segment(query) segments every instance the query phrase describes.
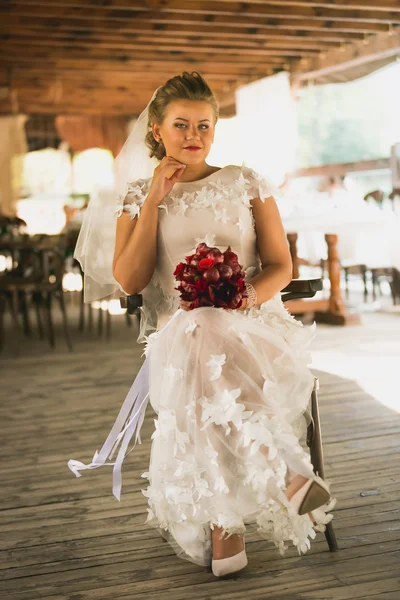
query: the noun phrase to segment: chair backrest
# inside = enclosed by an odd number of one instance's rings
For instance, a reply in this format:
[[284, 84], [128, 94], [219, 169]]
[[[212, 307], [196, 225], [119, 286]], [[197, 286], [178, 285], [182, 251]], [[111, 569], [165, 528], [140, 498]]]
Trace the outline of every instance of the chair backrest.
[[[323, 284], [321, 279], [314, 279], [310, 280], [300, 279], [293, 279], [281, 292], [281, 296], [283, 303], [289, 300], [314, 297], [317, 291], [323, 290]], [[120, 302], [121, 308], [126, 308], [129, 315], [130, 314], [140, 314], [140, 306], [142, 306], [143, 299], [141, 294], [137, 294], [133, 295], [120, 297]]]
[[67, 239], [65, 234], [61, 234], [59, 235], [55, 235], [43, 236], [38, 242], [35, 249], [42, 255], [43, 276], [43, 280], [46, 284], [50, 284], [50, 288], [58, 288], [62, 285], [62, 281], [65, 270], [65, 263], [67, 244]]
[[66, 243], [66, 234], [52, 235], [39, 234], [34, 236], [24, 236], [20, 238], [12, 239], [8, 240], [6, 246], [12, 254], [15, 260], [17, 266], [10, 272], [10, 276], [16, 276], [22, 278], [27, 282], [34, 282], [40, 284], [45, 284], [51, 288], [61, 285], [65, 267]]
[[381, 208], [383, 204], [384, 198], [384, 191], [379, 189], [378, 189], [367, 193], [364, 197], [365, 202], [366, 200], [367, 202], [369, 198], [372, 198], [379, 207]]

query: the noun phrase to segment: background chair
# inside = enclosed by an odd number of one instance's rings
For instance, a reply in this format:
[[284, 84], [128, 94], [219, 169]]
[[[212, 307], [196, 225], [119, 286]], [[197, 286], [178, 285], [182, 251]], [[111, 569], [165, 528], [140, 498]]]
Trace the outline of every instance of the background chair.
[[43, 329], [40, 311], [43, 306], [45, 312], [50, 346], [55, 347], [55, 340], [52, 313], [52, 305], [54, 297], [58, 300], [62, 314], [64, 333], [69, 350], [72, 351], [72, 346], [69, 334], [67, 316], [62, 283], [65, 267], [65, 237], [61, 235], [50, 236], [43, 235], [29, 239], [15, 242], [13, 246], [14, 250], [19, 252], [21, 257], [16, 268], [0, 276], [0, 349], [1, 351], [3, 333], [2, 326], [4, 311], [8, 302], [14, 326], [16, 349], [18, 353], [21, 334], [19, 322], [19, 313], [22, 313], [25, 334], [30, 336], [31, 330], [28, 315], [29, 298], [31, 299], [35, 307], [38, 328], [40, 337], [43, 338]]
[[[313, 466], [314, 472], [322, 478], [324, 478], [324, 464], [322, 439], [317, 392], [319, 388], [319, 383], [318, 378], [314, 377], [314, 386], [311, 395], [308, 414], [310, 422], [307, 431], [307, 442], [310, 452], [311, 461]], [[319, 291], [323, 288], [321, 279], [303, 280], [297, 279], [293, 281], [281, 291], [282, 302], [290, 300], [314, 297], [317, 291]], [[140, 319], [140, 308], [142, 305], [142, 297], [139, 293], [135, 295], [120, 297], [120, 303], [122, 308], [126, 308], [128, 313], [137, 315]], [[335, 552], [339, 550], [338, 544], [332, 523], [330, 523], [326, 526], [325, 535], [330, 551]]]

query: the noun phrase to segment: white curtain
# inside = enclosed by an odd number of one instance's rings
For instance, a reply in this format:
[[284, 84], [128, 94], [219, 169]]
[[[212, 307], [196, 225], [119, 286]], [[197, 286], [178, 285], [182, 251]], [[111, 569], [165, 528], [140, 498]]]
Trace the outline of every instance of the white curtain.
[[285, 174], [295, 170], [297, 138], [296, 104], [292, 92], [288, 73], [284, 72], [265, 78], [240, 88], [236, 92], [237, 117], [239, 128], [239, 141], [243, 154], [243, 158], [248, 166], [266, 176], [271, 178], [277, 186], [284, 182]]
[[16, 212], [16, 203], [21, 185], [23, 166], [23, 158], [27, 151], [27, 146], [25, 130], [25, 124], [27, 117], [23, 115], [8, 116], [0, 117], [0, 213], [10, 217], [15, 216]]

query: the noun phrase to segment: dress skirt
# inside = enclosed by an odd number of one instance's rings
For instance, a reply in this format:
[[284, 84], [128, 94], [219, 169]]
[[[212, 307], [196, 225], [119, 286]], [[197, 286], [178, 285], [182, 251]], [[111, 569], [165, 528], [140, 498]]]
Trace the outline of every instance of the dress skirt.
[[210, 527], [221, 526], [225, 535], [246, 533], [246, 524], [254, 524], [261, 537], [274, 543], [283, 555], [289, 541], [295, 545], [300, 553], [307, 551], [316, 529], [323, 530], [333, 516], [326, 512], [332, 508], [333, 502], [313, 512], [317, 525], [313, 525], [308, 515], [298, 516], [288, 501], [284, 492], [289, 474], [300, 474], [308, 478], [315, 477], [309, 456], [300, 443], [307, 426], [307, 409], [315, 379], [309, 368], [310, 356], [307, 348], [314, 335], [315, 326], [305, 327], [289, 315], [278, 295], [257, 309], [237, 311], [211, 307], [203, 307], [190, 311], [179, 310], [163, 329], [149, 336], [150, 402], [157, 415], [152, 441], [149, 471], [141, 475], [149, 480], [149, 486], [141, 492], [148, 498], [148, 524], [159, 531], [180, 557], [201, 565], [210, 565], [212, 552]]
[[[290, 542], [297, 547], [299, 554], [306, 552], [317, 530], [323, 531], [332, 517], [333, 500], [313, 512], [314, 524], [308, 515], [298, 516], [285, 495], [289, 475], [300, 474], [308, 478], [315, 478], [308, 451], [304, 450], [301, 442], [307, 427], [307, 410], [314, 383], [308, 347], [315, 333], [315, 325], [306, 328], [286, 311], [279, 294], [259, 307], [241, 311], [204, 306], [190, 311], [179, 309], [156, 331], [147, 337], [146, 360], [138, 374], [104, 445], [88, 465], [72, 459], [67, 465], [79, 477], [79, 471], [109, 464], [114, 465], [114, 494], [119, 500], [121, 489], [121, 467], [134, 431], [139, 442], [147, 401], [151, 404], [157, 416], [153, 433], [149, 469], [141, 476], [149, 481], [142, 493], [148, 498], [148, 515], [145, 523], [159, 531], [180, 558], [205, 566], [210, 565], [212, 556], [211, 530], [215, 525], [222, 528], [224, 536], [246, 533], [246, 525], [254, 527], [262, 538], [274, 543], [282, 555]], [[115, 462], [105, 462], [112, 457], [120, 445]]]

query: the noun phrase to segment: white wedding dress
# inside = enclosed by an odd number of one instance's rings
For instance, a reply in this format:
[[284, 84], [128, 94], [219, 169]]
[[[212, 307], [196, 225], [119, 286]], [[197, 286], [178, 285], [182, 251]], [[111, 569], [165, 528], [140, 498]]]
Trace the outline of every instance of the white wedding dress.
[[[250, 200], [255, 197], [265, 198], [272, 195], [270, 183], [247, 167], [229, 165], [201, 180], [176, 183], [159, 208], [157, 264], [152, 280], [144, 291], [139, 341], [146, 341], [147, 372], [142, 371], [141, 380], [146, 380], [151, 404], [157, 415], [153, 434], [149, 470], [141, 475], [150, 482], [142, 492], [148, 499], [148, 524], [158, 530], [180, 557], [201, 565], [210, 565], [211, 559], [210, 522], [231, 534], [243, 534], [248, 526], [255, 526], [261, 537], [274, 543], [283, 554], [290, 540], [301, 553], [307, 551], [316, 529], [322, 530], [333, 516], [328, 513], [335, 501], [313, 512], [318, 526], [313, 525], [308, 515], [298, 516], [284, 494], [288, 472], [314, 477], [309, 455], [299, 442], [306, 429], [305, 414], [315, 379], [309, 368], [310, 358], [308, 347], [314, 335], [315, 326], [305, 327], [287, 312], [278, 294], [257, 308], [240, 311], [209, 307], [186, 311], [179, 308], [179, 292], [174, 289], [178, 284], [173, 275], [175, 267], [203, 241], [224, 251], [229, 246], [236, 253], [248, 280], [261, 271], [261, 265], [256, 246], [256, 236]], [[151, 183], [151, 178], [130, 183], [117, 208], [117, 215], [127, 210], [132, 217], [139, 215]], [[77, 468], [89, 468], [71, 460]]]

